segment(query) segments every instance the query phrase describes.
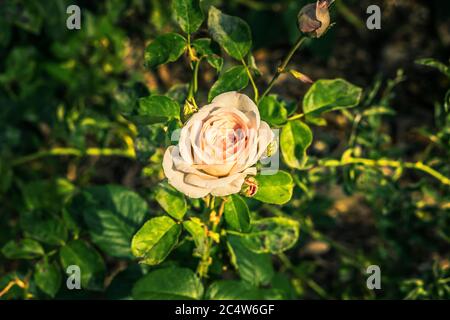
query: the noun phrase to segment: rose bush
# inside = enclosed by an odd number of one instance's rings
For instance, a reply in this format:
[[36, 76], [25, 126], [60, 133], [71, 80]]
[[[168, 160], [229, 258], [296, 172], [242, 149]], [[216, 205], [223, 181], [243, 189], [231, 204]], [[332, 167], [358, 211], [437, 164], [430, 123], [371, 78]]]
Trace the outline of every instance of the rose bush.
[[[348, 62], [357, 66], [368, 57], [376, 66], [363, 65], [370, 70], [378, 70], [381, 54], [367, 54], [347, 37], [340, 20], [334, 36], [328, 35], [330, 1], [213, 1], [220, 9], [237, 11], [251, 21], [258, 39], [254, 45], [249, 25], [241, 18], [231, 16], [210, 5], [211, 1], [171, 0], [172, 8], [161, 1], [92, 1], [83, 7], [82, 29], [69, 31], [64, 27], [65, 1], [13, 1], [2, 1], [0, 47], [6, 58], [0, 61], [0, 204], [0, 299], [28, 298], [197, 299], [389, 298], [448, 297], [448, 257], [449, 163], [449, 91], [444, 102], [435, 104], [436, 126], [399, 139], [400, 144], [394, 143], [387, 124], [401, 108], [393, 104], [394, 87], [405, 79], [402, 72], [385, 83], [380, 77], [366, 90], [343, 79], [321, 79], [312, 81], [309, 75], [342, 72], [350, 49], [358, 49], [358, 57]], [[366, 267], [374, 263], [382, 266], [383, 291], [366, 290]], [[277, 68], [270, 63], [279, 50], [270, 51], [269, 37], [287, 44], [288, 29], [293, 45]], [[450, 78], [450, 66], [432, 59], [421, 59], [418, 63], [434, 68]], [[291, 61], [303, 44], [309, 52], [297, 62], [314, 62], [321, 65], [305, 67]], [[335, 7], [348, 15], [356, 8], [345, 8], [345, 1], [336, 1]], [[80, 290], [69, 290], [77, 279], [76, 266], [81, 271]], [[285, 23], [260, 24], [270, 18], [282, 19]], [[424, 137], [431, 142], [422, 154], [416, 147], [426, 143]], [[323, 53], [339, 58], [325, 64]], [[421, 103], [427, 98], [420, 92], [412, 97]], [[272, 93], [282, 79], [284, 88]], [[263, 4], [265, 14], [253, 10]], [[343, 68], [327, 70], [338, 62]], [[239, 12], [246, 4], [253, 9]], [[430, 261], [440, 262], [430, 270]], [[329, 48], [330, 40], [340, 44]], [[371, 81], [358, 76], [357, 82]], [[389, 27], [379, 31], [389, 35]], [[404, 161], [401, 156], [420, 162]]]
[[268, 146], [274, 140], [274, 135], [266, 121], [261, 121], [259, 110], [253, 101], [245, 95], [235, 92], [227, 92], [219, 95], [213, 99], [212, 103], [203, 107], [188, 120], [181, 131], [179, 144], [168, 148], [164, 156], [163, 164], [164, 172], [170, 184], [191, 198], [200, 198], [210, 194], [214, 196], [225, 196], [239, 192], [247, 175], [255, 175], [257, 171], [254, 165], [264, 154]]

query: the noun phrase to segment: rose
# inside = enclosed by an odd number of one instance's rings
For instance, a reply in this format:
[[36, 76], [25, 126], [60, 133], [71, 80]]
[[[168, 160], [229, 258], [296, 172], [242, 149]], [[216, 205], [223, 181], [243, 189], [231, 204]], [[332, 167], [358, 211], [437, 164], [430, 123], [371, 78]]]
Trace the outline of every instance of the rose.
[[199, 198], [211, 194], [215, 196], [225, 196], [239, 192], [247, 175], [255, 175], [257, 170], [254, 166], [259, 159], [264, 155], [267, 148], [274, 138], [274, 134], [267, 123], [260, 120], [260, 116], [257, 106], [246, 95], [235, 92], [229, 92], [217, 96], [210, 104], [203, 107], [189, 119], [181, 130], [178, 146], [171, 146], [166, 150], [163, 161], [164, 172], [170, 184], [191, 198]]

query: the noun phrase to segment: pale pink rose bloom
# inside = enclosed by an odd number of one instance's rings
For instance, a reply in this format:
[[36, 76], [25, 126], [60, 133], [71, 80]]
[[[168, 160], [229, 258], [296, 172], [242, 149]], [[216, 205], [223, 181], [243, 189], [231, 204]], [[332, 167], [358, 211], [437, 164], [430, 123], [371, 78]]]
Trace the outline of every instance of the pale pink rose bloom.
[[256, 170], [254, 166], [265, 152], [268, 146], [274, 140], [274, 135], [268, 124], [260, 119], [260, 115], [257, 107], [252, 100], [245, 95], [233, 91], [216, 96], [210, 104], [203, 107], [188, 120], [181, 131], [179, 142], [177, 146], [171, 146], [166, 150], [163, 161], [164, 172], [170, 184], [183, 193], [192, 198], [199, 198], [211, 194], [215, 196], [224, 196], [240, 192], [245, 177], [249, 175], [256, 175]]

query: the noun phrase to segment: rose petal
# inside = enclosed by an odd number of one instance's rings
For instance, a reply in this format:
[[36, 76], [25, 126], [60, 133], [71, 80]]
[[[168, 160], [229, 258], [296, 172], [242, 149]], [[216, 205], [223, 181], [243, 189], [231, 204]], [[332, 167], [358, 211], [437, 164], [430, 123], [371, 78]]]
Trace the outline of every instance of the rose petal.
[[179, 191], [183, 193], [192, 198], [200, 198], [205, 196], [210, 193], [210, 189], [194, 186], [185, 182], [185, 173], [178, 171], [174, 169], [173, 160], [173, 154], [179, 154], [178, 147], [170, 146], [166, 151], [163, 160], [163, 169], [165, 174], [168, 179], [169, 183]]
[[238, 193], [241, 189], [245, 179], [248, 175], [256, 175], [256, 168], [250, 168], [240, 174], [235, 175], [235, 179], [228, 184], [224, 186], [217, 187], [212, 189], [211, 194], [214, 196], [226, 196], [232, 194]]
[[243, 94], [239, 94], [238, 92], [233, 91], [231, 92], [224, 93], [215, 97], [212, 101], [213, 104], [219, 105], [223, 107], [227, 107], [236, 108], [243, 112], [249, 119], [253, 123], [252, 127], [259, 128], [260, 124], [260, 116], [259, 111], [255, 103], [247, 96]]

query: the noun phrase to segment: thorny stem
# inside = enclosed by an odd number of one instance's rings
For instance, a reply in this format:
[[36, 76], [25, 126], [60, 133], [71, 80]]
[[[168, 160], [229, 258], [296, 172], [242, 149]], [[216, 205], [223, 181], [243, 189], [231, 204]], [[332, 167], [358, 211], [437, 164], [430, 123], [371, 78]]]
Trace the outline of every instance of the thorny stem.
[[199, 263], [197, 267], [197, 273], [200, 278], [207, 277], [209, 267], [212, 263], [211, 250], [213, 246], [214, 242], [213, 236], [217, 231], [218, 225], [220, 224], [221, 218], [223, 214], [226, 200], [222, 199], [218, 212], [215, 211], [214, 197], [211, 197], [208, 204], [205, 200], [205, 204], [209, 207], [210, 212], [209, 217], [209, 226], [205, 225], [206, 242], [204, 251], [203, 252]]
[[254, 91], [254, 99], [256, 104], [258, 103], [259, 99], [259, 92], [255, 82], [252, 74], [249, 68], [244, 59], [241, 59], [241, 61], [246, 70], [247, 73]]
[[343, 1], [339, 0], [336, 0], [335, 3], [337, 11], [351, 24], [358, 30], [363, 30], [365, 27], [364, 23], [360, 20], [360, 18], [355, 15], [346, 5]]
[[300, 35], [293, 47], [290, 50], [288, 54], [282, 62], [280, 66], [278, 68], [274, 76], [270, 82], [267, 89], [265, 91], [262, 95], [260, 99], [261, 100], [270, 92], [275, 83], [278, 78], [285, 70], [290, 61], [294, 54], [300, 47], [302, 44], [307, 38], [302, 35]]
[[134, 159], [136, 156], [135, 152], [133, 148], [122, 149], [104, 148], [88, 148], [85, 150], [81, 150], [74, 148], [67, 148], [58, 147], [48, 150], [44, 151], [40, 151], [17, 159], [12, 162], [12, 166], [21, 165], [38, 159], [50, 156], [73, 156], [77, 157], [90, 156], [119, 156]]
[[196, 110], [198, 110], [198, 106], [195, 99], [195, 96], [198, 90], [198, 76], [199, 68], [201, 61], [203, 57], [198, 58], [190, 53], [191, 59], [193, 66], [193, 74], [192, 79], [189, 85], [188, 93], [187, 98], [187, 102], [192, 104]]
[[[26, 279], [23, 281], [20, 279], [16, 277], [16, 278], [8, 283], [4, 289], [0, 291], [0, 298], [9, 292], [11, 288], [15, 285], [25, 290], [29, 288], [28, 287], [27, 279]], [[32, 297], [31, 294], [30, 296], [26, 296], [28, 297]]]
[[450, 186], [450, 179], [445, 176], [436, 170], [425, 164], [421, 162], [404, 162], [395, 160], [381, 159], [376, 160], [357, 157], [350, 157], [345, 159], [339, 160], [329, 160], [319, 161], [319, 165], [325, 167], [336, 167], [349, 165], [354, 164], [361, 164], [366, 166], [375, 167], [384, 167], [401, 168], [405, 168], [412, 169], [424, 172], [438, 180], [445, 185]]
[[194, 109], [187, 112], [196, 111], [199, 109], [195, 99], [195, 96], [198, 90], [198, 76], [199, 68], [201, 61], [204, 57], [197, 58], [196, 54], [191, 45], [191, 39], [189, 33], [187, 39], [187, 48], [188, 54], [191, 64], [193, 71], [193, 75], [191, 80], [189, 84], [188, 93], [186, 100], [186, 102], [194, 107]]

